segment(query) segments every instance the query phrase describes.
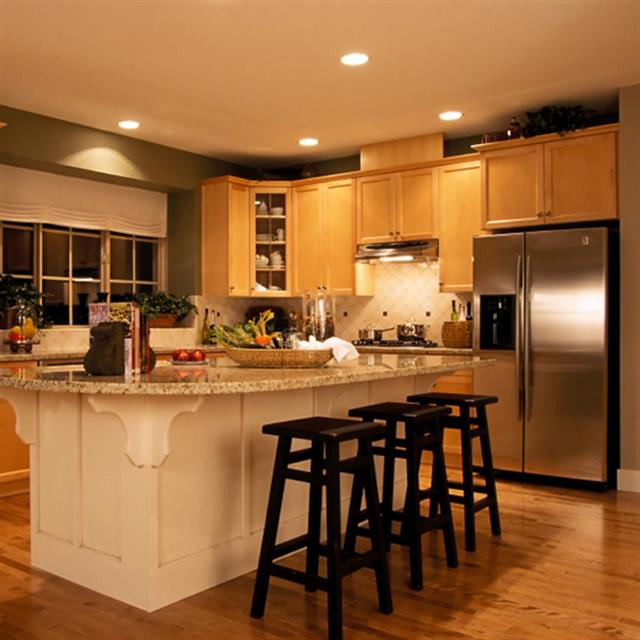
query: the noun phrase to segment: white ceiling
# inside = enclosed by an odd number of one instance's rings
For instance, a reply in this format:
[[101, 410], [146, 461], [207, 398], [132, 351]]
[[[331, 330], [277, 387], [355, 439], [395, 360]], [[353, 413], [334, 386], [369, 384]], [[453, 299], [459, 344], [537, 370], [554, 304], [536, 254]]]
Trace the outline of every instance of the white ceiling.
[[[0, 0], [0, 104], [122, 133], [115, 124], [122, 119], [140, 119], [142, 126], [130, 136], [260, 167], [354, 154], [361, 144], [439, 131], [455, 137], [503, 128], [511, 115], [550, 103], [586, 103], [602, 108], [614, 107], [617, 88], [640, 82], [640, 3], [636, 0], [548, 0], [312, 1], [129, 1]], [[368, 53], [371, 61], [363, 67], [348, 68], [338, 63], [341, 54], [354, 50]], [[447, 109], [461, 109], [466, 116], [457, 123], [440, 123], [436, 114]], [[296, 141], [305, 135], [320, 138], [320, 145], [312, 150], [300, 148]]]

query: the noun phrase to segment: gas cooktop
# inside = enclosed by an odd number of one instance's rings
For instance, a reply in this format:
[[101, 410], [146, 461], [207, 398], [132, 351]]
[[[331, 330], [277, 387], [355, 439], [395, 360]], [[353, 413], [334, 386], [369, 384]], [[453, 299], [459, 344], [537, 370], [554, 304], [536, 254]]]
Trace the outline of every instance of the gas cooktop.
[[359, 339], [351, 342], [356, 346], [363, 346], [403, 348], [435, 348], [439, 346], [436, 342], [429, 340], [382, 340], [378, 341], [363, 339]]

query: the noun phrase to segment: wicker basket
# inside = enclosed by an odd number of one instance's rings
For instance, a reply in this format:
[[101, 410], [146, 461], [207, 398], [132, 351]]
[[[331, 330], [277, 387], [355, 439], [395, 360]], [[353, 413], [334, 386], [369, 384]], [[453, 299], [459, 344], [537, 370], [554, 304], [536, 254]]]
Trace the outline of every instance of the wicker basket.
[[257, 349], [225, 348], [226, 353], [229, 358], [241, 366], [256, 368], [317, 368], [326, 365], [332, 357], [332, 350], [328, 349], [316, 350], [270, 349]]
[[445, 347], [452, 348], [472, 348], [473, 321], [448, 321], [443, 323], [442, 328], [442, 341]]
[[177, 315], [173, 314], [158, 314], [158, 316], [149, 320], [149, 326], [152, 328], [169, 328], [173, 327], [176, 323], [177, 319]]

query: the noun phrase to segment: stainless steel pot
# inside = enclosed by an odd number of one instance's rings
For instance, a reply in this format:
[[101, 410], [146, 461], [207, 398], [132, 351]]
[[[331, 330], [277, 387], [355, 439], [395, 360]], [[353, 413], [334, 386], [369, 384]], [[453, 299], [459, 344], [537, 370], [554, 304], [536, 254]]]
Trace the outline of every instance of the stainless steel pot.
[[379, 329], [368, 327], [364, 329], [359, 329], [358, 336], [360, 340], [365, 340], [377, 342], [382, 341], [383, 333], [389, 331], [393, 330], [393, 327], [388, 328], [384, 329]]
[[422, 340], [425, 338], [425, 325], [422, 324], [407, 323], [403, 324], [398, 324], [396, 328], [397, 332], [397, 339], [401, 341]]

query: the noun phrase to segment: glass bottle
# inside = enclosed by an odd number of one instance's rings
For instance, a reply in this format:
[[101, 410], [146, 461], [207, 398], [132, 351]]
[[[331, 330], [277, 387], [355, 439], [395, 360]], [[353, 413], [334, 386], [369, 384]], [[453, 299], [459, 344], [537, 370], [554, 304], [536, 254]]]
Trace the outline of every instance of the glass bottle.
[[201, 340], [202, 344], [208, 344], [210, 341], [210, 329], [208, 317], [209, 315], [209, 309], [205, 307], [203, 321], [201, 329]]
[[459, 313], [458, 315], [456, 300], [452, 300], [451, 303], [452, 308], [451, 315], [451, 321], [456, 322], [459, 320]]

